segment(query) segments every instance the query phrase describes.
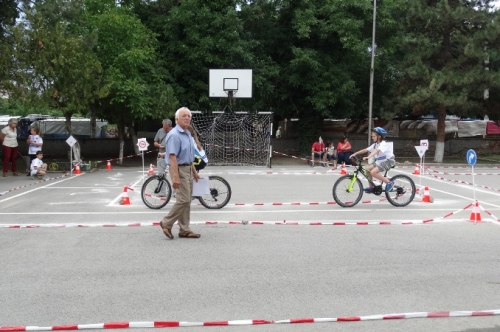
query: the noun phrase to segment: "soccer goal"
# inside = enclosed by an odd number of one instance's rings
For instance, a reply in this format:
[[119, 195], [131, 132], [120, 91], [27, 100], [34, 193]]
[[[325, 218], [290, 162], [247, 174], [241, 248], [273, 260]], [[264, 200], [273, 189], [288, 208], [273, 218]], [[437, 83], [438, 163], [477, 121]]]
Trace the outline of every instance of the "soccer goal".
[[243, 165], [270, 166], [270, 143], [272, 120], [272, 112], [260, 112], [254, 113], [238, 112], [230, 113], [220, 112], [204, 113], [197, 111], [192, 111], [192, 124], [197, 132], [200, 140], [203, 144], [209, 160], [209, 164], [214, 165]]

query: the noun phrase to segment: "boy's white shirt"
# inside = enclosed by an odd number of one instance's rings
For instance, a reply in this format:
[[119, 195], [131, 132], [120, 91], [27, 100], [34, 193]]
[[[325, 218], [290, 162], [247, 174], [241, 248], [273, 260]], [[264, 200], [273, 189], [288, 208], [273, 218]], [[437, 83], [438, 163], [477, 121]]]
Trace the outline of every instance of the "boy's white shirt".
[[[378, 165], [385, 161], [387, 159], [394, 157], [394, 155], [392, 151], [391, 145], [386, 142], [387, 141], [383, 141], [379, 143], [375, 143], [368, 147], [367, 150], [371, 153], [377, 149], [380, 151], [374, 156], [375, 160], [375, 163]], [[386, 157], [384, 158], [382, 160], [382, 157]]]
[[43, 139], [38, 135], [31, 135], [30, 141], [28, 154], [36, 154], [37, 151], [41, 150], [41, 146], [38, 146], [30, 143], [42, 143], [43, 145]]
[[[33, 171], [37, 171], [39, 168], [40, 170], [43, 165], [43, 160], [36, 158], [32, 161], [30, 169], [33, 173]], [[35, 168], [36, 167], [38, 168]]]

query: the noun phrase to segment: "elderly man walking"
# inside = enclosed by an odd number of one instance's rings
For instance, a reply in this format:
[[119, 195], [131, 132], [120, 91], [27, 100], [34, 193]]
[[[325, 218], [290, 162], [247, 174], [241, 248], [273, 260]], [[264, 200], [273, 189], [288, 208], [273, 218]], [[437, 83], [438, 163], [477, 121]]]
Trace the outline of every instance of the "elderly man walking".
[[167, 154], [165, 160], [169, 167], [170, 174], [173, 187], [176, 191], [176, 202], [171, 209], [168, 215], [164, 217], [160, 224], [164, 234], [170, 239], [174, 238], [171, 230], [175, 222], [178, 221], [180, 228], [179, 237], [186, 238], [199, 238], [200, 234], [193, 233], [189, 227], [190, 221], [190, 211], [193, 182], [193, 179], [198, 182], [199, 176], [196, 171], [193, 163], [194, 159], [194, 149], [190, 132], [187, 129], [191, 121], [191, 113], [188, 108], [182, 107], [176, 111], [175, 116], [176, 126], [167, 134], [166, 141], [166, 148]]

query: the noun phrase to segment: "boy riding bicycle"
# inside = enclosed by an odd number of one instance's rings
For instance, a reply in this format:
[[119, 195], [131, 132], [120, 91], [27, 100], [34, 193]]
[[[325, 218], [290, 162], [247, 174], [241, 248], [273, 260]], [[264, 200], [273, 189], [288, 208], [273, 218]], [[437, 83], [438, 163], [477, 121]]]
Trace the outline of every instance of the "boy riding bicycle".
[[[359, 154], [363, 154], [369, 152], [369, 156], [363, 157], [363, 160], [368, 160], [373, 157], [375, 157], [375, 162], [367, 166], [367, 168], [370, 172], [368, 175], [370, 179], [375, 178], [386, 184], [385, 191], [388, 192], [394, 187], [394, 183], [384, 176], [382, 172], [386, 172], [395, 165], [395, 157], [386, 141], [383, 139], [388, 135], [387, 131], [380, 127], [376, 127], [372, 129], [371, 137], [374, 142], [375, 143], [365, 149], [353, 153], [350, 157], [351, 158]], [[373, 188], [371, 183], [369, 187], [363, 189], [367, 193], [373, 193]]]

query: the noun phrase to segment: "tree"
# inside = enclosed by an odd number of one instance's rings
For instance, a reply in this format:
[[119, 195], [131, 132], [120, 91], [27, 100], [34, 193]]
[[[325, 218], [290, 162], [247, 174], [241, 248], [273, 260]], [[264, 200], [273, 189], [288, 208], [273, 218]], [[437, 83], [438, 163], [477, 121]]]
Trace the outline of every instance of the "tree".
[[243, 37], [243, 25], [236, 10], [237, 0], [208, 1], [202, 0], [187, 0], [183, 1], [161, 0], [147, 2], [147, 5], [139, 6], [137, 10], [146, 25], [157, 34], [159, 42], [159, 52], [167, 75], [167, 82], [171, 84], [180, 103], [194, 110], [199, 109], [204, 110], [217, 108], [219, 101], [209, 98], [208, 93], [209, 68], [227, 69], [232, 68], [252, 68], [253, 62], [253, 55], [249, 47], [250, 42]]
[[132, 128], [135, 121], [147, 118], [164, 118], [172, 116], [178, 103], [174, 96], [173, 89], [165, 83], [163, 71], [158, 64], [155, 35], [141, 23], [139, 19], [128, 8], [104, 2], [98, 2], [88, 1], [87, 4], [90, 9], [88, 20], [89, 24], [96, 32], [98, 36], [98, 41], [94, 49], [103, 69], [101, 93], [99, 97], [92, 106], [92, 110], [98, 115], [118, 125], [121, 142], [120, 153], [120, 160], [123, 156], [123, 139], [125, 126]]
[[500, 33], [498, 17], [498, 12], [492, 11], [492, 0], [412, 0], [406, 2], [405, 32], [401, 42], [403, 57], [398, 65], [402, 74], [402, 78], [395, 93], [399, 110], [410, 109], [415, 116], [430, 111], [436, 112], [438, 121], [434, 162], [442, 162], [445, 142], [445, 120], [447, 113], [466, 116], [484, 115], [485, 109], [484, 91], [488, 88], [498, 89], [500, 83], [499, 70], [485, 70], [485, 60], [497, 50]]
[[[326, 1], [322, 0], [304, 1], [287, 0], [275, 1], [256, 0], [242, 2], [241, 11], [245, 18], [245, 30], [247, 35], [258, 40], [258, 59], [268, 57], [272, 68], [277, 67], [277, 73], [271, 77], [274, 89], [268, 95], [266, 101], [274, 108], [276, 116], [300, 118], [300, 148], [302, 152], [309, 151], [311, 143], [318, 138], [323, 118], [366, 118], [368, 111], [368, 100], [372, 19], [373, 8], [371, 2], [361, 1]], [[391, 39], [397, 25], [389, 13], [393, 1], [385, 1], [386, 5], [379, 8], [380, 36], [377, 41], [378, 47], [377, 64], [381, 64], [381, 73], [376, 75], [376, 85], [375, 106], [380, 106], [385, 92], [392, 82], [391, 75], [384, 74], [394, 49], [393, 44], [385, 42]], [[380, 107], [375, 107], [377, 114]]]
[[53, 108], [61, 111], [66, 118], [66, 126], [68, 133], [72, 135], [71, 118], [73, 114], [86, 111], [89, 104], [96, 96], [99, 77], [101, 69], [100, 65], [92, 50], [93, 41], [91, 36], [78, 26], [76, 18], [80, 17], [82, 5], [80, 1], [46, 0], [23, 6], [23, 19], [10, 29], [12, 41], [7, 72], [3, 84], [11, 94], [11, 98], [33, 106], [44, 108]]

